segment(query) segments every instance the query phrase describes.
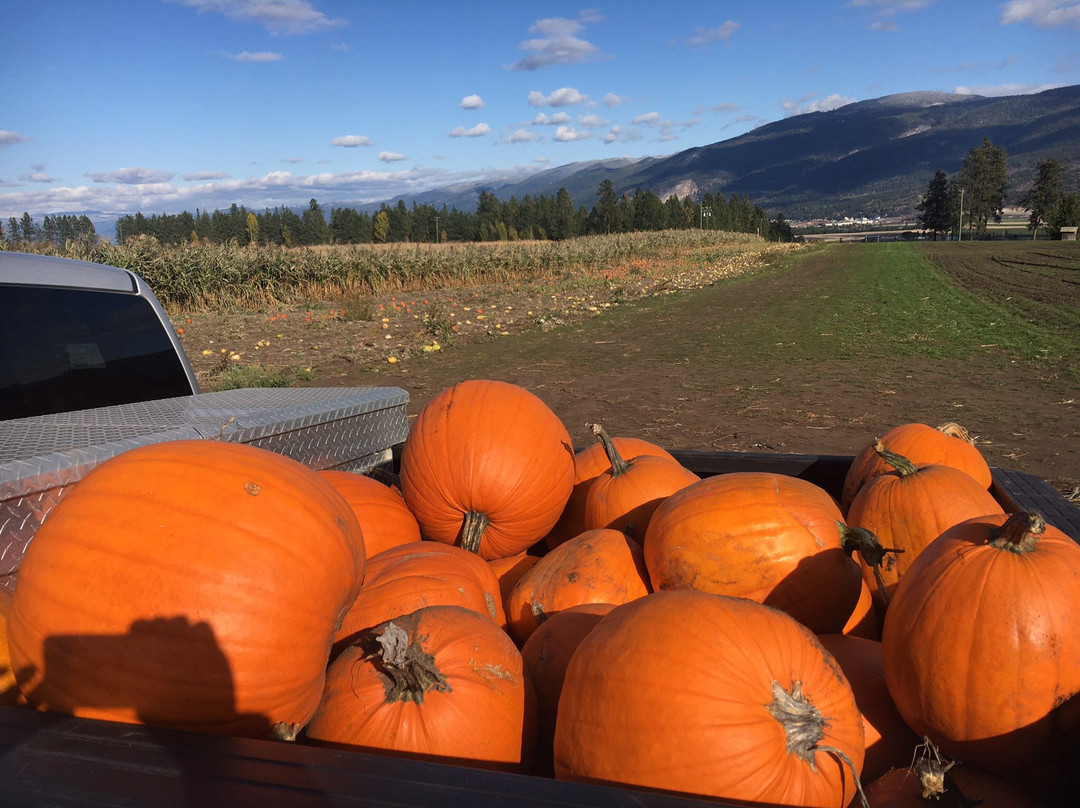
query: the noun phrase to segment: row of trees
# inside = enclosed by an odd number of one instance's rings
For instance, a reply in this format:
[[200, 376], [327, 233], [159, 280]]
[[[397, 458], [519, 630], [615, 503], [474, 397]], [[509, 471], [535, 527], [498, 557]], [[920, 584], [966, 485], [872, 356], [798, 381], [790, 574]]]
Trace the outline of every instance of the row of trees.
[[29, 214], [24, 212], [21, 218], [9, 217], [6, 229], [0, 227], [0, 234], [10, 245], [20, 242], [64, 244], [70, 241], [82, 241], [93, 243], [97, 241], [96, 229], [90, 219], [85, 215], [78, 216], [68, 215], [45, 216], [43, 223], [39, 226]]
[[480, 192], [475, 213], [427, 204], [407, 206], [400, 199], [395, 206], [385, 204], [373, 214], [349, 208], [332, 208], [328, 216], [315, 198], [302, 213], [281, 207], [257, 213], [235, 204], [227, 211], [123, 216], [117, 222], [117, 240], [121, 243], [132, 236], [146, 235], [168, 244], [199, 240], [221, 243], [295, 245], [468, 241], [559, 240], [581, 235], [696, 227], [739, 232], [756, 232], [777, 240], [791, 240], [792, 232], [782, 216], [770, 222], [764, 210], [743, 197], [706, 194], [700, 202], [672, 195], [664, 202], [653, 191], [638, 189], [632, 194], [617, 195], [610, 181], [605, 180], [599, 187], [594, 208], [575, 207], [565, 187], [553, 198], [540, 195], [502, 201], [487, 191]]
[[[970, 151], [956, 177], [950, 178], [942, 169], [936, 172], [918, 206], [919, 220], [925, 229], [931, 231], [936, 241], [939, 234], [962, 231], [966, 221], [969, 237], [985, 237], [989, 221], [1000, 222], [1004, 208], [1007, 183], [1007, 155], [1004, 149], [996, 146], [984, 137], [983, 143]], [[1032, 189], [1021, 198], [1021, 205], [1029, 212], [1028, 227], [1036, 238], [1040, 228], [1046, 227], [1052, 237], [1058, 237], [1062, 227], [1080, 225], [1080, 196], [1065, 191], [1060, 163], [1051, 158], [1036, 163], [1036, 175]]]

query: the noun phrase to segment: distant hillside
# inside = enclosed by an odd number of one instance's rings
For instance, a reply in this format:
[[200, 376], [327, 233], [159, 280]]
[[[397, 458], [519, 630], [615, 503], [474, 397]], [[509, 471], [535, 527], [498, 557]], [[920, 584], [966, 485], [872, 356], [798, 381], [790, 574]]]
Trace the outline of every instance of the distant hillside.
[[558, 167], [520, 180], [457, 187], [404, 197], [405, 201], [473, 210], [481, 188], [503, 199], [533, 195], [553, 196], [564, 186], [577, 204], [592, 207], [599, 182], [609, 178], [618, 193], [631, 193], [637, 188], [651, 189], [664, 199], [671, 194], [699, 196], [705, 192], [744, 195], [773, 215], [780, 213], [791, 219], [853, 215], [911, 215], [937, 169], [956, 174], [969, 151], [987, 138], [1007, 152], [1009, 169], [1008, 201], [1015, 203], [1031, 184], [1036, 162], [1053, 156], [1064, 166], [1067, 182], [1080, 176], [1080, 89], [1079, 85], [1032, 94], [992, 98], [936, 92], [910, 92], [854, 103], [832, 111], [810, 113], [767, 124], [738, 137], [663, 157], [598, 161]]

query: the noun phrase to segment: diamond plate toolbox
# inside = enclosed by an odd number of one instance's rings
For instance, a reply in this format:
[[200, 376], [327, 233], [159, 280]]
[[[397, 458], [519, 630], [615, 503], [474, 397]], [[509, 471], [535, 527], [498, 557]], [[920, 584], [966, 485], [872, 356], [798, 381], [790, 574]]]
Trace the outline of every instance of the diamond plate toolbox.
[[39, 525], [72, 484], [105, 459], [137, 446], [176, 439], [218, 439], [244, 443], [275, 451], [317, 470], [331, 468], [362, 472], [391, 463], [393, 447], [406, 440], [408, 392], [396, 387], [364, 388], [244, 389], [158, 400], [0, 422], [0, 587], [13, 591], [22, 557]]

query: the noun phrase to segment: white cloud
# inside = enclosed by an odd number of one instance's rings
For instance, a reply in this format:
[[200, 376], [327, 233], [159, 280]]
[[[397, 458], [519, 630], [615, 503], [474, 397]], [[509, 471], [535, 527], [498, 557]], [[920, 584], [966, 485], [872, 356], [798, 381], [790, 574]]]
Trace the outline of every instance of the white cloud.
[[631, 120], [631, 124], [637, 125], [641, 124], [646, 125], [657, 125], [661, 119], [659, 113], [653, 110], [652, 112], [646, 113], [636, 116]]
[[520, 49], [530, 52], [529, 56], [511, 65], [506, 69], [531, 71], [558, 64], [572, 64], [603, 60], [611, 57], [601, 53], [596, 46], [577, 36], [588, 23], [600, 22], [604, 18], [593, 9], [582, 11], [577, 20], [565, 18], [548, 18], [537, 20], [527, 31], [538, 36], [520, 42]]
[[475, 93], [464, 97], [459, 104], [460, 108], [465, 109], [479, 109], [484, 107], [485, 105], [481, 97]]
[[610, 120], [602, 118], [602, 117], [596, 114], [591, 114], [579, 117], [579, 122], [582, 126], [591, 127], [604, 127], [610, 125]]
[[1031, 94], [1061, 87], [1066, 85], [1061, 83], [1034, 85], [1014, 83], [989, 86], [957, 86], [953, 92], [963, 95], [974, 95], [990, 97]]
[[333, 146], [352, 148], [363, 146], [372, 146], [373, 142], [369, 137], [356, 135], [347, 135], [333, 138], [331, 142]]
[[17, 143], [26, 142], [31, 138], [23, 136], [16, 132], [5, 130], [0, 130], [0, 147], [3, 147], [13, 145]]
[[487, 123], [480, 123], [473, 127], [468, 129], [461, 126], [455, 128], [448, 133], [450, 137], [480, 137], [488, 134], [492, 131], [490, 127]]
[[226, 178], [228, 175], [224, 172], [199, 171], [187, 173], [182, 176], [183, 180], [192, 182], [216, 180]]
[[534, 107], [544, 106], [561, 107], [587, 102], [590, 97], [574, 88], [564, 87], [554, 91], [549, 96], [537, 91], [531, 91], [528, 95], [528, 103]]
[[532, 125], [557, 125], [570, 123], [572, 120], [571, 116], [565, 112], [558, 112], [549, 116], [545, 113], [538, 113], [532, 121]]
[[606, 93], [603, 97], [602, 101], [604, 105], [610, 108], [614, 108], [624, 103], [626, 99], [623, 97], [613, 93]]
[[603, 138], [603, 143], [608, 144], [618, 142], [627, 143], [640, 141], [644, 139], [641, 131], [637, 127], [625, 128], [619, 125], [615, 125], [611, 129]]
[[874, 31], [896, 32], [900, 32], [901, 30], [900, 26], [891, 20], [878, 20], [871, 24], [870, 29]]
[[87, 172], [85, 175], [96, 183], [109, 183], [129, 185], [158, 184], [168, 183], [174, 175], [170, 172], [150, 169], [142, 167], [129, 167], [107, 172]]
[[280, 160], [284, 163], [295, 164], [303, 163], [303, 159], [298, 157], [287, 157]]
[[1029, 22], [1038, 27], [1057, 27], [1069, 25], [1080, 30], [1080, 3], [1076, 2], [1063, 3], [1056, 0], [1011, 0], [1002, 6], [1000, 24], [1004, 25], [1018, 23]]
[[726, 40], [736, 33], [741, 27], [739, 23], [728, 20], [718, 27], [712, 29], [700, 27], [696, 28], [693, 36], [687, 42], [688, 46], [706, 48], [714, 42]]
[[874, 9], [877, 19], [869, 26], [872, 31], [900, 32], [901, 27], [891, 19], [901, 13], [918, 11], [926, 8], [933, 4], [936, 0], [850, 0], [845, 7]]
[[789, 117], [806, 113], [830, 111], [855, 102], [856, 99], [842, 96], [838, 94], [832, 94], [822, 99], [816, 99], [815, 95], [810, 93], [797, 100], [786, 98], [782, 99], [780, 104]]
[[405, 155], [399, 153], [387, 151], [378, 152], [377, 159], [384, 162], [395, 162], [402, 161], [407, 159]]
[[200, 14], [208, 12], [219, 13], [232, 20], [260, 24], [273, 34], [310, 34], [329, 28], [348, 25], [345, 19], [332, 19], [314, 8], [308, 0], [166, 0], [197, 10]]
[[518, 129], [505, 138], [505, 142], [510, 143], [522, 143], [535, 141], [540, 137], [536, 134], [525, 129]]
[[24, 182], [41, 183], [51, 183], [55, 180], [49, 175], [41, 171], [35, 171], [35, 172], [25, 175], [20, 176], [19, 179]]
[[565, 126], [559, 126], [555, 132], [554, 139], [559, 142], [572, 142], [587, 139], [591, 137], [589, 132], [577, 130], [571, 127]]
[[254, 52], [242, 51], [244, 52], [234, 54], [226, 53], [225, 56], [230, 59], [237, 62], [260, 63], [284, 61], [284, 57], [281, 53], [267, 52]]

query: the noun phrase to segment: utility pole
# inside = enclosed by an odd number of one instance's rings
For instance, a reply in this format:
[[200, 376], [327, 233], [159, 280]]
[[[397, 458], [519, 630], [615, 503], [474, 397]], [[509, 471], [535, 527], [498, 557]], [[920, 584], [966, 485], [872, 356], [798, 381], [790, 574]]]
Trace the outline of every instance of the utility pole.
[[699, 231], [703, 229], [703, 219], [706, 217], [711, 217], [712, 209], [703, 206], [700, 210], [699, 219]]
[[960, 211], [959, 215], [958, 238], [958, 242], [963, 240], [962, 239], [963, 206], [964, 190], [962, 187], [960, 190]]
[[438, 224], [439, 216], [434, 216], [436, 235], [436, 243], [440, 243], [440, 234]]

